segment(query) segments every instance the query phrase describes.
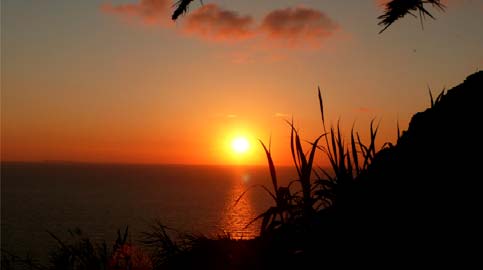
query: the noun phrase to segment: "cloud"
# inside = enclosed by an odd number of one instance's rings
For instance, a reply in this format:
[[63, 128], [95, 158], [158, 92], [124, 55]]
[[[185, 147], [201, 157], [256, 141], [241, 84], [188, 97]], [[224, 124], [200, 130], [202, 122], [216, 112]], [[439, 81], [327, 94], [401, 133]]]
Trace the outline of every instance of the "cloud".
[[171, 0], [138, 0], [138, 3], [133, 3], [114, 5], [110, 3], [106, 3], [101, 5], [101, 11], [107, 14], [117, 15], [124, 19], [129, 20], [140, 20], [141, 23], [145, 25], [167, 25], [169, 21], [169, 13], [171, 4]]
[[233, 11], [223, 9], [214, 4], [207, 4], [193, 12], [187, 16], [186, 21], [183, 27], [183, 32], [192, 35], [199, 37], [206, 40], [215, 41], [235, 41], [249, 38], [253, 36], [255, 32], [253, 27], [254, 21], [252, 17], [247, 15], [243, 16]]
[[266, 34], [267, 37], [272, 40], [280, 41], [291, 47], [296, 46], [303, 46], [307, 45], [312, 46], [319, 47], [324, 40], [333, 35], [338, 28], [338, 25], [324, 13], [318, 10], [301, 6], [297, 7], [291, 7], [272, 11], [265, 16], [259, 30]]
[[[283, 48], [308, 47], [317, 48], [340, 27], [322, 11], [302, 6], [274, 10], [268, 13], [257, 23], [252, 16], [242, 14], [222, 8], [215, 4], [206, 4], [191, 12], [183, 18], [176, 29], [172, 29], [174, 33], [195, 37], [210, 42], [235, 42], [249, 39], [255, 47], [269, 47], [273, 49], [273, 45]], [[168, 27], [170, 23], [171, 0], [136, 0], [136, 2], [115, 5], [111, 3], [102, 4], [100, 8], [103, 13], [117, 16], [129, 22], [137, 22], [143, 25]], [[240, 54], [237, 61], [243, 63], [248, 61], [247, 55]]]

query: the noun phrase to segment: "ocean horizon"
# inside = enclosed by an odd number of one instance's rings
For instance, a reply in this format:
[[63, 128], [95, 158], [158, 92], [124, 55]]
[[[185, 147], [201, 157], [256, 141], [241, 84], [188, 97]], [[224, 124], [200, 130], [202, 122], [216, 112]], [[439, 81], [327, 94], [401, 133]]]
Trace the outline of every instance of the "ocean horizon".
[[[49, 162], [1, 162], [1, 247], [20, 256], [28, 255], [44, 262], [48, 256], [47, 251], [57, 243], [47, 232], [51, 232], [63, 239], [69, 240], [69, 230], [80, 229], [84, 235], [99, 243], [105, 239], [109, 246], [115, 238], [118, 229], [123, 230], [129, 225], [130, 238], [133, 243], [137, 243], [156, 220], [177, 231], [212, 236], [228, 234], [235, 238], [253, 238], [259, 234], [259, 222], [247, 226], [255, 217], [273, 204], [272, 198], [258, 185], [265, 185], [268, 189], [272, 189], [268, 166], [193, 165], [171, 164], [119, 164], [47, 161]], [[277, 172], [280, 183], [286, 184], [295, 178], [296, 172], [294, 168], [286, 166], [279, 166]], [[249, 191], [235, 204], [245, 190]]]

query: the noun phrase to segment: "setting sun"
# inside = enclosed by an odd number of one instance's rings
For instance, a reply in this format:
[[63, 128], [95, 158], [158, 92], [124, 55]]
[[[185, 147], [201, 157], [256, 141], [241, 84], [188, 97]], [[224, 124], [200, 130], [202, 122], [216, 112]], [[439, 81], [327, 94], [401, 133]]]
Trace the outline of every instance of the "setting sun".
[[250, 145], [247, 139], [243, 137], [237, 137], [239, 138], [235, 138], [232, 142], [232, 148], [235, 153], [242, 154], [248, 151]]
[[216, 157], [220, 163], [235, 165], [260, 165], [266, 162], [263, 150], [257, 143], [257, 138], [251, 134], [255, 134], [261, 133], [257, 128], [246, 125], [240, 125], [236, 126], [229, 126], [220, 130], [219, 140], [212, 141], [216, 144]]

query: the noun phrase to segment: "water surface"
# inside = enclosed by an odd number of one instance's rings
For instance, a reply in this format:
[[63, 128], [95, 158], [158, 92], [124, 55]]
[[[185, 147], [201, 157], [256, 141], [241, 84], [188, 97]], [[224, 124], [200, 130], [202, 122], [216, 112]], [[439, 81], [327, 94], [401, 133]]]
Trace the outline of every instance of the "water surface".
[[[272, 189], [268, 168], [264, 167], [196, 166], [166, 165], [109, 165], [87, 164], [21, 163], [1, 163], [1, 247], [21, 255], [30, 254], [35, 257], [46, 258], [48, 249], [56, 242], [45, 232], [48, 230], [66, 239], [68, 229], [80, 228], [86, 235], [95, 240], [114, 240], [117, 230], [129, 224], [132, 242], [141, 238], [141, 232], [148, 230], [155, 219], [170, 227], [183, 231], [215, 235], [227, 232], [236, 237], [252, 238], [258, 234], [258, 224], [245, 227], [254, 217], [272, 204], [271, 198], [261, 188], [253, 188], [234, 206], [235, 201], [245, 190], [254, 185], [263, 184]], [[278, 176], [286, 183], [294, 177], [294, 171], [286, 166], [278, 169]]]

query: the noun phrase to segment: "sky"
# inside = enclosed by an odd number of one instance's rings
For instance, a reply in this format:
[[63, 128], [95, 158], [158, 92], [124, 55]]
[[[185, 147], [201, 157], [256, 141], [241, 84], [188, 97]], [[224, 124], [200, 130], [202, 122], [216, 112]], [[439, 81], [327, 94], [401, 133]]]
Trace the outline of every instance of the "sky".
[[[426, 109], [429, 104], [428, 86], [435, 94], [461, 83], [467, 76], [483, 68], [483, 0], [448, 0], [446, 13], [429, 8], [437, 19], [425, 21], [423, 30], [418, 19], [407, 17], [397, 22], [380, 35], [377, 17], [382, 13], [381, 0], [315, 0], [309, 1], [205, 0], [203, 6], [195, 0], [188, 13], [171, 22], [172, 0], [91, 0], [75, 1], [53, 0], [45, 1], [1, 0], [1, 161], [69, 161], [123, 163], [211, 164], [267, 164], [258, 139], [270, 144], [274, 160], [279, 165], [290, 165], [290, 128], [286, 121], [293, 120], [303, 139], [311, 141], [323, 132], [317, 96], [317, 86], [322, 90], [326, 122], [340, 125], [346, 135], [353, 125], [365, 140], [371, 119], [380, 124], [378, 143], [396, 142], [398, 124], [405, 130], [413, 113]], [[242, 136], [251, 143], [246, 153], [231, 150], [232, 141]], [[317, 161], [323, 165], [326, 161], [321, 154]]]

